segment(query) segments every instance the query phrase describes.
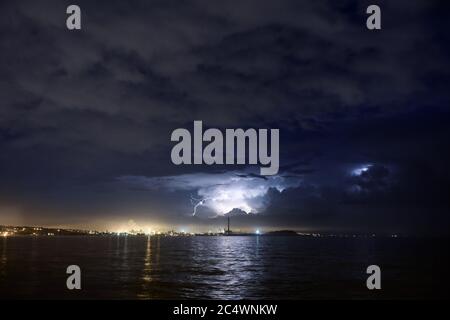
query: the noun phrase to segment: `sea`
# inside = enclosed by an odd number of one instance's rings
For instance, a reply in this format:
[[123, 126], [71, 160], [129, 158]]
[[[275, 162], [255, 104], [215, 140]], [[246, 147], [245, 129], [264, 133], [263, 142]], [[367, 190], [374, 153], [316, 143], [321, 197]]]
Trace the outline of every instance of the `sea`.
[[[0, 299], [224, 299], [287, 300], [296, 299], [434, 299], [448, 298], [449, 247], [444, 239], [388, 238], [346, 238], [279, 236], [190, 236], [180, 237], [158, 236], [60, 236], [51, 237], [15, 236], [0, 238]], [[81, 290], [68, 290], [66, 283], [69, 276], [66, 269], [72, 265], [80, 266], [81, 274]], [[380, 289], [368, 290], [366, 283], [368, 277], [367, 268], [371, 265], [380, 266]]]

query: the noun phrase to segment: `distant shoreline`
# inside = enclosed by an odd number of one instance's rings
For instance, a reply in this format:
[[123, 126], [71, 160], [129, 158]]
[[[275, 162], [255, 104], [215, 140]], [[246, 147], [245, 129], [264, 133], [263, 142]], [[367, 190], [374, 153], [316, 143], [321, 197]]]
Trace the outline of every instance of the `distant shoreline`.
[[146, 237], [150, 236], [173, 237], [190, 237], [194, 236], [199, 237], [217, 236], [230, 237], [242, 236], [261, 237], [294, 237], [317, 238], [372, 238], [376, 237], [389, 238], [404, 238], [407, 236], [394, 234], [372, 234], [350, 233], [334, 233], [330, 232], [318, 233], [312, 233], [299, 232], [292, 230], [280, 230], [254, 233], [229, 231], [219, 232], [195, 233], [177, 232], [173, 231], [145, 233], [141, 231], [121, 232], [103, 232], [92, 230], [69, 229], [57, 228], [18, 226], [4, 226], [0, 225], [0, 236], [7, 237], [30, 236], [50, 237], [71, 236], [115, 236]]

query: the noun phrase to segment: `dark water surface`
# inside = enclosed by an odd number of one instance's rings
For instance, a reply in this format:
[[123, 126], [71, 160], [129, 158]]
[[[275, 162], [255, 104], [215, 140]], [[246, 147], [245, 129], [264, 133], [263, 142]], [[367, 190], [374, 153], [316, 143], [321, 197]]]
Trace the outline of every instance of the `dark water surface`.
[[[448, 250], [444, 249], [444, 242], [439, 240], [394, 239], [271, 237], [262, 236], [224, 237], [78, 237], [16, 237], [0, 238], [0, 298], [20, 298], [155, 299], [294, 299], [327, 298], [339, 299], [382, 298], [441, 298], [449, 296], [446, 288], [449, 268]], [[70, 291], [66, 289], [66, 267], [73, 264], [78, 265], [82, 268], [82, 291]], [[380, 265], [382, 272], [382, 291], [369, 291], [366, 287], [366, 267], [372, 264]]]

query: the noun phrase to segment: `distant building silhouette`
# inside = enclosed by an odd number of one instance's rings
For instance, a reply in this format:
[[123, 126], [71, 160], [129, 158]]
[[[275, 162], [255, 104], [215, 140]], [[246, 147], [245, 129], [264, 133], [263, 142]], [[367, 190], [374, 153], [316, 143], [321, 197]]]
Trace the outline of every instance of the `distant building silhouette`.
[[230, 217], [228, 214], [227, 219], [227, 229], [225, 233], [225, 234], [229, 235], [233, 232], [230, 230]]

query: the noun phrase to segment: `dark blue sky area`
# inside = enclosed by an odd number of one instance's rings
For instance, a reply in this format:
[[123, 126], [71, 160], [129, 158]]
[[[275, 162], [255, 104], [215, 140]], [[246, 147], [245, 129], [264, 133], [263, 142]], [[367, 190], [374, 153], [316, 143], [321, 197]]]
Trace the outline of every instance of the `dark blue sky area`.
[[[295, 228], [301, 230], [349, 230], [353, 231], [416, 234], [447, 234], [449, 229], [450, 189], [449, 149], [450, 123], [448, 12], [441, 1], [377, 1], [382, 11], [382, 30], [370, 31], [365, 28], [367, 1], [195, 1], [77, 1], [82, 11], [82, 31], [68, 31], [65, 26], [67, 1], [3, 1], [0, 7], [0, 224], [36, 224], [106, 228], [117, 228], [124, 224], [171, 226], [197, 228], [217, 228], [223, 225], [222, 216], [231, 211], [237, 228]], [[201, 120], [209, 128], [280, 128], [280, 173], [276, 176], [263, 178], [257, 175], [260, 166], [174, 166], [170, 160], [170, 133], [180, 126], [192, 130], [193, 120]]]

